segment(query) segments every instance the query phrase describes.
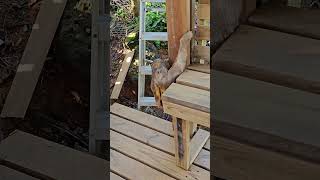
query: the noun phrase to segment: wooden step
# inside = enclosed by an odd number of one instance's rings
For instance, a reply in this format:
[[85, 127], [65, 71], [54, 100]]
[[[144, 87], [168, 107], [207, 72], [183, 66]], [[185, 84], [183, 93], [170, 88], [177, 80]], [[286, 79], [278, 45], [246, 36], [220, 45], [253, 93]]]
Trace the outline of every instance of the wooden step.
[[283, 32], [295, 34], [312, 38], [320, 39], [320, 23], [319, 19], [320, 15], [320, 10], [314, 9], [316, 10], [298, 8], [290, 7], [284, 6], [286, 7], [275, 7], [264, 7], [258, 8], [248, 20], [249, 23], [258, 26], [272, 29]]
[[53, 179], [75, 179], [79, 180], [98, 179], [106, 179], [108, 175], [109, 162], [105, 160], [96, 157], [61, 145], [32, 135], [21, 131], [15, 131], [10, 136], [2, 141], [0, 145], [0, 160], [16, 166], [22, 169], [28, 169], [28, 170], [45, 177], [49, 177]]
[[320, 130], [320, 123], [319, 119], [320, 115], [320, 95], [310, 93], [268, 83], [218, 71], [214, 71], [215, 97], [213, 98], [214, 110], [214, 128], [216, 134], [231, 137], [236, 140], [240, 140], [281, 152], [320, 162]]
[[175, 117], [194, 122], [194, 123], [202, 125], [210, 128], [210, 92], [205, 90], [200, 89], [182, 85], [181, 84], [173, 83], [169, 87], [162, 96], [164, 111], [165, 112]]
[[192, 70], [196, 71], [210, 74], [210, 66], [206, 64], [205, 65], [201, 64], [192, 64], [190, 65], [186, 68]]
[[185, 70], [185, 72], [184, 72], [177, 78], [176, 82], [179, 84], [180, 84], [184, 85], [201, 89], [209, 91], [210, 89], [210, 74], [200, 72], [189, 70]]
[[303, 90], [315, 93], [320, 93], [320, 70], [319, 72], [320, 63], [319, 59], [320, 55], [320, 41], [313, 39], [298, 36], [259, 28], [245, 25], [241, 25], [237, 31], [226, 41], [213, 57], [213, 60], [215, 69], [248, 77], [289, 87]]

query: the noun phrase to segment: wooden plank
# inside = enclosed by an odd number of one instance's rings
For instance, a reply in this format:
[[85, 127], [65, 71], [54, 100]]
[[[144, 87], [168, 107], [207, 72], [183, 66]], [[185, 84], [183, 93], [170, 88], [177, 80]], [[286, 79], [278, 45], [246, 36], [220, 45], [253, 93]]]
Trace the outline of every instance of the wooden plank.
[[131, 51], [127, 53], [123, 61], [122, 66], [121, 68], [118, 76], [114, 87], [111, 95], [111, 99], [118, 99], [120, 93], [125, 79], [130, 66], [132, 60], [134, 55], [134, 51]]
[[20, 172], [13, 169], [11, 169], [7, 167], [0, 165], [0, 179], [3, 180], [38, 180], [38, 179], [33, 177]]
[[320, 25], [318, 17], [320, 16], [320, 10], [314, 10], [290, 7], [285, 6], [281, 7], [273, 7], [275, 6], [270, 7], [262, 7], [256, 10], [252, 16], [247, 20], [251, 23], [257, 26], [263, 27], [285, 32], [299, 35], [313, 38], [320, 39]]
[[137, 159], [147, 165], [162, 172], [164, 172], [175, 178], [180, 179], [191, 179], [195, 180], [198, 179], [209, 180], [210, 176], [210, 172], [203, 169], [199, 167], [193, 165], [192, 164], [188, 172], [177, 166], [176, 167], [175, 157], [139, 142], [127, 137], [113, 131], [110, 131], [111, 139], [110, 144], [112, 148], [132, 158]]
[[205, 112], [197, 110], [184, 106], [180, 105], [165, 101], [163, 101], [164, 112], [173, 116], [190, 121], [206, 127], [210, 127], [210, 113]]
[[[111, 121], [110, 128], [113, 130], [129, 137], [143, 143], [160, 150], [169, 154], [174, 155], [175, 153], [174, 145], [174, 141], [173, 137], [167, 135], [153, 130], [149, 128], [140, 125], [115, 115], [111, 115]], [[210, 169], [210, 165], [206, 162], [210, 160], [209, 154], [210, 156], [210, 149], [204, 150], [205, 149], [201, 150], [197, 158], [195, 159], [194, 164], [203, 167], [207, 169]], [[204, 130], [200, 130], [201, 133]], [[208, 158], [207, 160], [204, 158]]]
[[201, 72], [208, 73], [210, 74], [210, 66], [208, 65], [197, 64], [193, 64], [187, 67], [187, 69], [188, 69]]
[[150, 115], [134, 109], [125, 106], [117, 103], [114, 103], [110, 108], [110, 112], [124, 118], [129, 119], [134, 122], [139, 124], [150, 128], [168, 135], [173, 136], [172, 122], [166, 121], [160, 118]]
[[[196, 133], [191, 140], [190, 145], [190, 163], [193, 163], [194, 161], [200, 153], [201, 152], [203, 147], [209, 138], [210, 136], [210, 132], [200, 129]], [[208, 158], [210, 159], [209, 156]]]
[[198, 18], [202, 20], [210, 20], [210, 5], [206, 4], [199, 4], [198, 9]]
[[224, 138], [216, 136], [214, 136], [214, 141], [213, 141], [215, 156], [213, 156], [214, 166], [213, 168], [216, 176], [221, 177], [228, 179], [240, 179], [238, 180], [257, 179], [262, 180], [279, 179], [280, 176], [282, 180], [290, 180], [313, 179], [318, 179], [320, 176], [320, 165], [300, 160], [293, 158], [274, 152], [259, 148], [257, 148], [241, 143]]
[[202, 4], [210, 4], [210, 0], [199, 0], [199, 3]]
[[[210, 47], [208, 46], [194, 46], [194, 50], [193, 53], [195, 54], [193, 54], [195, 58], [198, 58], [203, 59], [209, 61], [210, 61]], [[210, 70], [209, 68], [209, 72], [210, 74]], [[193, 66], [193, 65], [194, 64], [190, 65]]]
[[[167, 0], [166, 2], [167, 22], [168, 42], [168, 51], [170, 63], [172, 65], [176, 60], [176, 56], [177, 56], [180, 44], [180, 38], [186, 33], [191, 30], [191, 25], [190, 21], [191, 17], [191, 1], [185, 1]], [[190, 64], [190, 51], [188, 51], [187, 64]]]
[[61, 17], [63, 13], [67, 0], [55, 1], [49, 0], [45, 0], [41, 5], [40, 10], [38, 14], [35, 22], [32, 31], [18, 67], [17, 72], [12, 83], [11, 88], [8, 95], [4, 106], [2, 110], [1, 117], [12, 117], [23, 118], [27, 110], [40, 74], [45, 60], [51, 44], [53, 38]]
[[126, 180], [121, 177], [111, 172], [110, 175], [110, 180]]
[[162, 96], [162, 100], [165, 101], [178, 104], [178, 105], [182, 105], [193, 109], [198, 110], [209, 113], [210, 111], [210, 92], [205, 90], [203, 90], [196, 88], [191, 87], [182, 85], [181, 84], [173, 83], [166, 90]]
[[[236, 138], [254, 144], [283, 152], [292, 154], [299, 157], [309, 159], [320, 162], [320, 147], [319, 132], [320, 125], [319, 121], [320, 113], [319, 109], [320, 105], [320, 96], [314, 94], [301, 91], [256, 80], [217, 71], [214, 72], [215, 96], [214, 100], [215, 108], [215, 134]], [[232, 125], [243, 131], [232, 129]], [[264, 136], [263, 134], [273, 135], [275, 137]], [[224, 126], [219, 125], [222, 122]], [[237, 103], [229, 103], [231, 102], [239, 102]]]
[[206, 148], [204, 149], [210, 150], [210, 138], [206, 143], [204, 147]]
[[[213, 57], [215, 63], [214, 65], [217, 70], [219, 70], [240, 75], [289, 87], [299, 89], [316, 93], [320, 93], [320, 82], [318, 77], [320, 77], [320, 72], [318, 68], [320, 65], [319, 57], [320, 53], [320, 41], [279, 32], [258, 28], [250, 26], [242, 25], [222, 46]], [[269, 53], [264, 53], [267, 48]]]
[[199, 72], [190, 70], [186, 70], [177, 78], [176, 83], [188, 86], [205, 90], [209, 91], [210, 89], [210, 74]]
[[163, 173], [144, 164], [131, 158], [124, 155], [114, 150], [110, 150], [110, 165], [111, 171], [113, 171], [123, 176], [128, 179], [137, 180], [152, 180], [150, 179], [161, 180], [166, 179], [170, 180], [174, 180], [175, 179]]
[[77, 179], [81, 180], [96, 179], [105, 179], [108, 177], [107, 170], [109, 167], [109, 162], [94, 156], [57, 144], [21, 131], [16, 131], [7, 138], [2, 141], [0, 145], [0, 160], [7, 162], [16, 166], [27, 168], [54, 179]]
[[205, 40], [210, 41], [210, 28], [205, 26], [199, 26], [195, 35], [195, 39], [198, 40]]
[[115, 131], [119, 132], [135, 139], [145, 143], [150, 146], [160, 149], [169, 154], [174, 155], [174, 145], [172, 137], [168, 136], [156, 131], [146, 127], [140, 125], [117, 116], [111, 114], [110, 121], [110, 128]]

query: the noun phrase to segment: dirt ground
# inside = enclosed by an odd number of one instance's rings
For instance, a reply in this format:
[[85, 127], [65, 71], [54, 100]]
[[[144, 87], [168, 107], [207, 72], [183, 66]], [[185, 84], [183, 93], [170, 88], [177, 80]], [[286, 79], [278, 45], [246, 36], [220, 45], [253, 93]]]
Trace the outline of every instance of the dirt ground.
[[[4, 128], [2, 130], [5, 136], [15, 129], [19, 129], [67, 146], [80, 150], [87, 151], [88, 147], [89, 104], [90, 88], [90, 65], [91, 19], [90, 14], [81, 13], [73, 9], [78, 0], [69, 0], [55, 37], [48, 55], [49, 59], [45, 63], [27, 113], [26, 117], [22, 120], [13, 118], [3, 119]], [[31, 0], [0, 1], [0, 111], [1, 111], [14, 76], [16, 68], [20, 60], [30, 34], [32, 25], [39, 9], [39, 3], [30, 5]], [[137, 108], [137, 67], [132, 63], [120, 95], [118, 102], [125, 105], [133, 108]], [[110, 88], [112, 90], [121, 66], [121, 62], [124, 57], [122, 40], [117, 39], [111, 39], [111, 46]], [[143, 110], [150, 114], [166, 119], [169, 117], [160, 110], [153, 107], [148, 107]], [[150, 87], [147, 87], [147, 93], [151, 95]]]

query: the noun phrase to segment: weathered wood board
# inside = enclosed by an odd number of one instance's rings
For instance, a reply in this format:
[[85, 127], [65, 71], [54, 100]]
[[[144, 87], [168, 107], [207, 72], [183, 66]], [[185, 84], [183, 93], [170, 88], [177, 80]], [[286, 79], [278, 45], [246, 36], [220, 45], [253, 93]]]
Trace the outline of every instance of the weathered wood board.
[[131, 51], [127, 53], [123, 61], [122, 66], [121, 68], [114, 87], [111, 95], [111, 99], [118, 99], [120, 93], [125, 79], [130, 66], [132, 60], [134, 55], [134, 51]]
[[189, 66], [186, 68], [192, 70], [206, 73], [210, 74], [210, 66], [208, 65], [197, 64], [193, 64]]
[[214, 71], [215, 95], [213, 101], [215, 111], [214, 116], [214, 130], [217, 135], [221, 135], [238, 140], [249, 142], [253, 144], [300, 157], [306, 159], [310, 159], [320, 162], [320, 141], [318, 137], [320, 136], [320, 123], [319, 119], [320, 115], [320, 95], [309, 93], [302, 91], [247, 78], [218, 71]]
[[259, 8], [258, 8], [248, 20], [249, 23], [254, 25], [288, 33], [290, 33], [313, 38], [320, 40], [320, 23], [319, 19], [320, 15], [320, 10], [316, 9], [313, 10], [309, 9], [298, 8], [290, 7], [284, 6], [286, 7], [280, 7], [268, 6]]
[[279, 32], [269, 30], [246, 25], [242, 25], [222, 46], [213, 57], [213, 60], [215, 69], [248, 77], [265, 81], [281, 85], [316, 93], [320, 93], [320, 70], [319, 72], [320, 63], [319, 59], [320, 53], [320, 41], [317, 40]]
[[109, 167], [109, 162], [105, 160], [96, 157], [70, 148], [32, 135], [21, 131], [14, 131], [10, 136], [2, 141], [0, 145], [0, 160], [8, 162], [17, 166], [26, 168], [51, 178], [56, 179], [75, 179], [79, 180], [98, 179], [107, 179], [109, 175], [108, 169]]
[[11, 169], [5, 166], [0, 165], [0, 179], [3, 180], [40, 180], [38, 179], [33, 177], [20, 172], [13, 169]]
[[8, 95], [4, 106], [2, 110], [1, 117], [12, 117], [23, 118], [28, 108], [30, 102], [40, 74], [45, 60], [50, 47], [61, 17], [63, 13], [67, 0], [53, 1], [55, 0], [44, 0], [41, 5], [37, 18], [33, 26], [33, 29], [29, 38], [21, 60], [18, 66], [17, 72], [13, 81]]
[[228, 179], [246, 180], [251, 179], [268, 180], [272, 179], [291, 180], [302, 180], [300, 179], [317, 180], [320, 176], [320, 164], [316, 164], [304, 161], [297, 159], [281, 154], [241, 143], [228, 139], [216, 136], [214, 136], [213, 140], [214, 151], [217, 156], [213, 156], [213, 167], [216, 177], [222, 177]]
[[194, 71], [190, 70], [186, 70], [177, 78], [176, 83], [188, 86], [205, 90], [209, 91], [210, 89], [210, 74]]
[[180, 179], [201, 179], [205, 180], [209, 179], [210, 175], [209, 171], [203, 169], [195, 165], [191, 165], [189, 171], [186, 171], [176, 165], [175, 158], [174, 156], [168, 154], [151, 147], [145, 144], [141, 143], [121, 134], [111, 130], [110, 134], [111, 139], [110, 144], [112, 149], [115, 149], [120, 152], [126, 155], [135, 159], [139, 159], [139, 161], [149, 166], [162, 172], [164, 172], [172, 177]]

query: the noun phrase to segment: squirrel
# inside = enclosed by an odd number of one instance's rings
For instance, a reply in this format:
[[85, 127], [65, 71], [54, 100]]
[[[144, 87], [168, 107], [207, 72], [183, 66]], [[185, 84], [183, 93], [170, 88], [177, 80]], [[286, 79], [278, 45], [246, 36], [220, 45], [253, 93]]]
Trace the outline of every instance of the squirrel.
[[192, 31], [189, 31], [182, 36], [180, 40], [180, 45], [176, 60], [172, 66], [170, 68], [169, 59], [158, 59], [154, 60], [151, 66], [152, 70], [151, 89], [155, 98], [156, 102], [156, 104], [161, 110], [162, 108], [162, 104], [161, 97], [164, 92], [176, 79], [185, 70], [187, 62], [188, 50], [188, 46], [193, 35]]

